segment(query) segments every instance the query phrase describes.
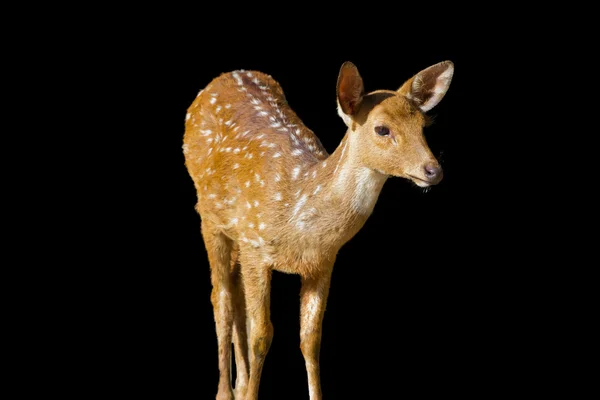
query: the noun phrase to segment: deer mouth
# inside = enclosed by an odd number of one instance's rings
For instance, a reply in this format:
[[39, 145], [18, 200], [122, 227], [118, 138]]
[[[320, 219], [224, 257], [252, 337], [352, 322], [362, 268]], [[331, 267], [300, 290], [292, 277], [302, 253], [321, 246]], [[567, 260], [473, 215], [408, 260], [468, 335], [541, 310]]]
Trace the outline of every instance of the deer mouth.
[[416, 184], [420, 187], [428, 187], [435, 183], [432, 182], [412, 175], [408, 175], [409, 178]]

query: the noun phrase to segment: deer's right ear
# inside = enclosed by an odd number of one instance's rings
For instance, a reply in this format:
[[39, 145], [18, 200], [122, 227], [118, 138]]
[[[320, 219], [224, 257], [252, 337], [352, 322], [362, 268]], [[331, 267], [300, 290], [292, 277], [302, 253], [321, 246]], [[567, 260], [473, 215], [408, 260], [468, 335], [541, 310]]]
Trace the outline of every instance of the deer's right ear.
[[363, 81], [356, 66], [352, 63], [348, 61], [342, 65], [339, 74], [337, 84], [337, 90], [338, 112], [346, 124], [348, 125], [351, 118], [357, 114], [364, 95], [364, 90]]

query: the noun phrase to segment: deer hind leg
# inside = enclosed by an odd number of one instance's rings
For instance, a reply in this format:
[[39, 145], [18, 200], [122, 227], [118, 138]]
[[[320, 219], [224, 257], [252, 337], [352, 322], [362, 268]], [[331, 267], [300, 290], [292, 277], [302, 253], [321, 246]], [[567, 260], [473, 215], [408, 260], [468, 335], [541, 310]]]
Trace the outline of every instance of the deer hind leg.
[[322, 400], [322, 394], [320, 384], [320, 372], [319, 359], [322, 331], [322, 322], [329, 291], [331, 274], [330, 272], [322, 276], [314, 278], [305, 278], [302, 280], [301, 299], [301, 350], [304, 357], [308, 378], [309, 392], [310, 400]]
[[232, 256], [232, 263], [233, 269], [232, 273], [234, 318], [233, 323], [233, 339], [235, 354], [236, 371], [235, 390], [234, 390], [236, 399], [245, 399], [249, 375], [248, 346], [246, 316], [246, 306], [243, 283], [240, 268], [238, 261], [239, 250], [234, 249]]
[[230, 265], [230, 257], [232, 245], [232, 241], [219, 231], [202, 220], [202, 235], [208, 255], [211, 271], [212, 292], [211, 297], [213, 307], [218, 343], [218, 359], [220, 375], [216, 400], [234, 400], [231, 384], [231, 369], [230, 371], [233, 314], [233, 298]]
[[245, 295], [249, 339], [248, 344], [250, 367], [250, 373], [245, 400], [257, 400], [262, 370], [273, 336], [273, 328], [270, 318], [271, 265], [262, 258], [258, 252], [254, 252], [249, 247], [247, 252], [242, 249], [241, 269]]

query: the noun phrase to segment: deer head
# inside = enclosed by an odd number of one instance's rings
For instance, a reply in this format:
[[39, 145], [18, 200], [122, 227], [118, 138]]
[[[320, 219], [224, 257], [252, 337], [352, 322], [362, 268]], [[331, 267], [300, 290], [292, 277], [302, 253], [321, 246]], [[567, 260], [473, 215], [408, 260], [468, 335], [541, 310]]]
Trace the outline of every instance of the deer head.
[[337, 83], [337, 91], [338, 113], [348, 127], [350, 139], [353, 143], [361, 163], [366, 167], [387, 175], [407, 178], [420, 187], [426, 187], [437, 184], [441, 181], [443, 175], [441, 166], [431, 152], [423, 134], [423, 128], [427, 123], [428, 119], [425, 113], [435, 107], [444, 96], [450, 85], [454, 69], [452, 61], [444, 61], [424, 69], [405, 82], [397, 91], [379, 90], [365, 94], [362, 79], [356, 66], [350, 62], [345, 62], [341, 67]]

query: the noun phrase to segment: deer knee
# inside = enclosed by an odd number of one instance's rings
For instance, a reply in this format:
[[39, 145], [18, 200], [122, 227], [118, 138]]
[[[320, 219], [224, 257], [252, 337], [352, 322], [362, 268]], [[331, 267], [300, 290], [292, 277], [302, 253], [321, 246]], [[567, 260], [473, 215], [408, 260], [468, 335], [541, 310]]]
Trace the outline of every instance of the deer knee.
[[308, 332], [302, 334], [301, 337], [300, 347], [304, 357], [316, 357], [318, 354], [320, 346], [321, 338], [318, 332]]
[[254, 353], [257, 358], [264, 358], [268, 352], [274, 335], [273, 328], [272, 324], [270, 323], [265, 326], [258, 328], [257, 334], [253, 334], [252, 343], [252, 349]]
[[233, 317], [233, 308], [231, 292], [225, 288], [213, 288], [211, 296], [211, 301], [213, 306], [215, 318], [219, 320], [225, 321], [228, 323], [232, 321]]

